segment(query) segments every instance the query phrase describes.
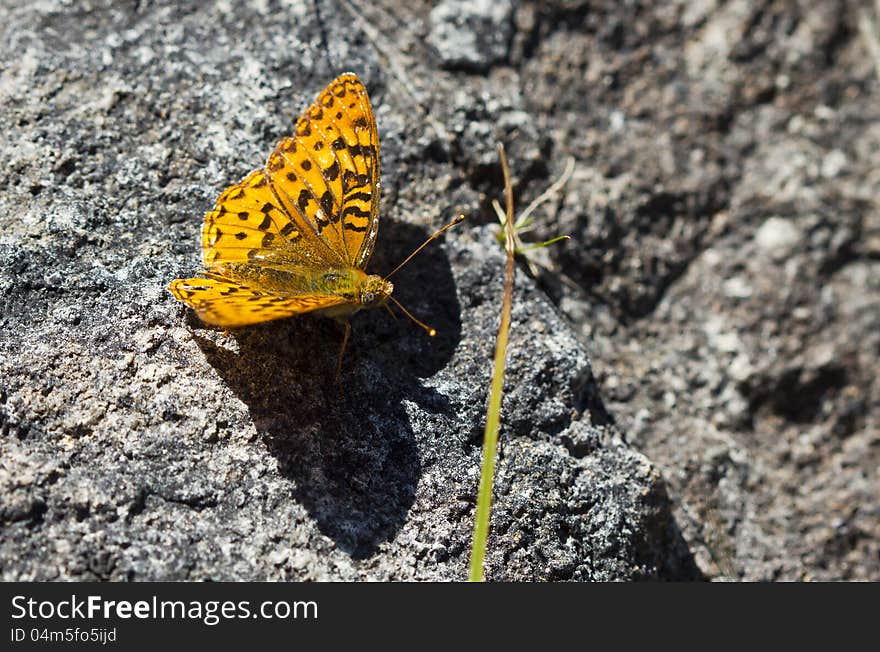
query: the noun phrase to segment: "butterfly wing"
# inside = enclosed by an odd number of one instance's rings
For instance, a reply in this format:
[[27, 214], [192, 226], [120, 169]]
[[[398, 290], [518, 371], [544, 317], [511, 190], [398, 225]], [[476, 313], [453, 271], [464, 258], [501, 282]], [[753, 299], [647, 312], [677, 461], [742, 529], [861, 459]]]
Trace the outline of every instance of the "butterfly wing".
[[351, 72], [334, 79], [297, 121], [293, 136], [281, 141], [270, 156], [265, 169], [274, 191], [285, 210], [309, 225], [317, 236], [348, 265], [363, 269], [372, 253], [378, 231], [379, 147], [376, 123], [366, 89], [361, 81]]
[[264, 169], [255, 171], [222, 193], [214, 209], [206, 215], [202, 233], [203, 263], [207, 269], [227, 274], [233, 272], [229, 264], [251, 264], [274, 267], [289, 265], [321, 266], [340, 265], [364, 268], [373, 250], [378, 230], [379, 150], [376, 124], [365, 87], [354, 74], [347, 73], [334, 80], [298, 120], [292, 137], [284, 138], [271, 154]]
[[264, 170], [256, 170], [238, 183], [225, 190], [220, 196], [214, 209], [206, 215], [202, 230], [202, 258], [205, 269], [227, 274], [237, 265], [277, 266], [286, 264], [312, 266], [340, 264], [340, 258], [316, 232], [301, 214], [288, 212], [276, 195]]
[[206, 323], [227, 328], [233, 328], [302, 314], [338, 305], [345, 302], [340, 296], [322, 294], [304, 294], [287, 296], [251, 287], [217, 276], [206, 278], [176, 279], [168, 288], [177, 299], [193, 308], [200, 318]]

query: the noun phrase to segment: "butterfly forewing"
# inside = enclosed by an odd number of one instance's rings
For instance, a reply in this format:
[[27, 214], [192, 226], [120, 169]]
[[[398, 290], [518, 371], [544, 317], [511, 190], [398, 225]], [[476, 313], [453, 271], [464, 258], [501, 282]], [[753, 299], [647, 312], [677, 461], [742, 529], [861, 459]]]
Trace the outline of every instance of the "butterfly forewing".
[[267, 161], [266, 171], [285, 209], [290, 213], [300, 215], [315, 231], [321, 239], [349, 265], [360, 268], [365, 266], [372, 252], [378, 229], [379, 144], [375, 120], [365, 87], [354, 74], [344, 74], [330, 84], [297, 122], [293, 136], [280, 142]]

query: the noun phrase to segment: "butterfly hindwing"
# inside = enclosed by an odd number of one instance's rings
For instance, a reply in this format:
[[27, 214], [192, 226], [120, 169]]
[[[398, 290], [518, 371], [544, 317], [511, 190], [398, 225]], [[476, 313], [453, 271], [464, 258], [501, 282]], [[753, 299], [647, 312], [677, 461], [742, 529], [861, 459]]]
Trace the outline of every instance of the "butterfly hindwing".
[[259, 264], [269, 250], [295, 264], [314, 264], [318, 262], [335, 262], [339, 259], [299, 216], [286, 212], [275, 195], [264, 171], [257, 169], [240, 182], [230, 187], [221, 194], [214, 209], [206, 214], [202, 232], [202, 256], [205, 269], [220, 268], [229, 263], [246, 264]]
[[285, 296], [243, 285], [234, 281], [218, 277], [204, 278], [178, 279], [170, 284], [169, 288], [175, 298], [192, 307], [203, 321], [210, 324], [227, 328], [239, 327], [310, 312], [345, 303], [343, 299], [335, 295], [319, 294], [305, 294]]

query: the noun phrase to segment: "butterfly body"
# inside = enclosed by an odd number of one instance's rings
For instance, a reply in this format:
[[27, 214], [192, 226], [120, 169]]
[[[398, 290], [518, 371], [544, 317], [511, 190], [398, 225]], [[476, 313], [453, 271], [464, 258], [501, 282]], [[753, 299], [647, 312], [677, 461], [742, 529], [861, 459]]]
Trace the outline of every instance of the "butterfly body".
[[203, 278], [176, 279], [168, 288], [177, 299], [193, 308], [205, 323], [231, 328], [307, 313], [343, 318], [365, 308], [383, 305], [390, 296], [394, 285], [378, 276], [364, 272], [378, 234], [379, 149], [377, 128], [365, 87], [353, 73], [346, 73], [335, 79], [297, 121], [293, 135], [280, 141], [263, 166], [220, 194], [214, 209], [206, 214], [202, 230]]
[[344, 303], [322, 310], [321, 314], [329, 316], [343, 316], [347, 314], [353, 314], [361, 309], [377, 307], [384, 305], [393, 291], [393, 284], [377, 275], [369, 275], [361, 270], [354, 268], [327, 271], [313, 281], [317, 292], [331, 294], [345, 299]]

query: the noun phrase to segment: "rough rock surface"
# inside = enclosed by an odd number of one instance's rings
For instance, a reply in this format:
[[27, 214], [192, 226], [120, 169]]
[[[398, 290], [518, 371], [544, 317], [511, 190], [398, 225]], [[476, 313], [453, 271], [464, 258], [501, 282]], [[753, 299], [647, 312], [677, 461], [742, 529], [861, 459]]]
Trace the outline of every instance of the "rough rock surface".
[[[8, 3], [0, 44], [0, 297], [0, 569], [3, 579], [463, 579], [466, 575], [488, 377], [500, 302], [502, 267], [489, 201], [502, 191], [494, 143], [507, 144], [521, 207], [541, 193], [574, 156], [574, 174], [563, 194], [536, 213], [541, 237], [570, 232], [572, 240], [549, 251], [549, 271], [534, 281], [519, 272], [489, 562], [492, 579], [880, 579], [880, 506], [877, 359], [880, 354], [880, 165], [878, 15], [845, 2], [670, 3], [556, 2], [393, 4], [286, 1], [230, 3]], [[382, 229], [370, 271], [386, 272], [446, 217], [464, 211], [470, 219], [395, 277], [396, 297], [440, 331], [435, 339], [379, 310], [357, 316], [341, 384], [333, 377], [340, 330], [327, 319], [292, 319], [227, 334], [204, 328], [164, 290], [168, 280], [197, 271], [200, 218], [223, 188], [260, 163], [322, 86], [344, 69], [358, 72], [370, 89], [382, 142]]]

